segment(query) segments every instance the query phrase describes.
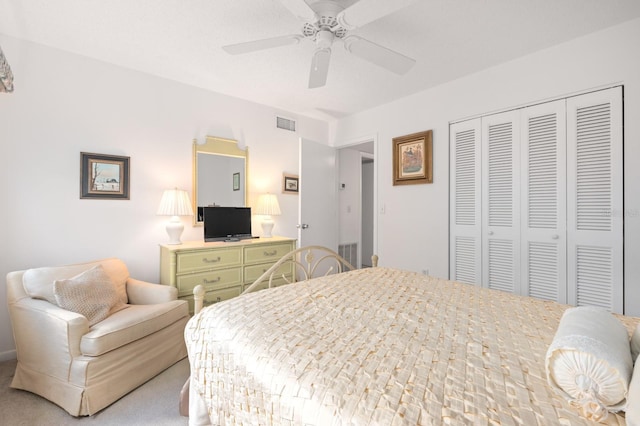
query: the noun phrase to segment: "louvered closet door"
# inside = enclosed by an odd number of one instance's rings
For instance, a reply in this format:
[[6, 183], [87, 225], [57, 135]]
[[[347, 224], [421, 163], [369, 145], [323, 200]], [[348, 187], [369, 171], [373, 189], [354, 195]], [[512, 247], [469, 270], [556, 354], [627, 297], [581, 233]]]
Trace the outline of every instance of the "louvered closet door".
[[451, 158], [450, 185], [450, 210], [451, 214], [450, 235], [450, 279], [467, 283], [480, 285], [482, 277], [481, 270], [481, 208], [480, 139], [481, 133], [480, 118], [468, 121], [452, 124], [450, 128], [450, 152]]
[[521, 209], [522, 213], [521, 232], [521, 276], [522, 294], [542, 299], [566, 303], [567, 299], [566, 269], [566, 126], [565, 99], [525, 108], [521, 112], [522, 131], [521, 136]]
[[569, 303], [575, 305], [591, 305], [600, 306], [619, 313], [623, 312], [623, 186], [622, 131], [622, 88], [618, 87], [567, 99], [568, 202], [567, 206], [568, 218], [568, 269]]
[[520, 186], [519, 170], [520, 166], [519, 123], [519, 110], [482, 117], [482, 209], [483, 225], [482, 229], [483, 277], [483, 286], [509, 292], [520, 293]]

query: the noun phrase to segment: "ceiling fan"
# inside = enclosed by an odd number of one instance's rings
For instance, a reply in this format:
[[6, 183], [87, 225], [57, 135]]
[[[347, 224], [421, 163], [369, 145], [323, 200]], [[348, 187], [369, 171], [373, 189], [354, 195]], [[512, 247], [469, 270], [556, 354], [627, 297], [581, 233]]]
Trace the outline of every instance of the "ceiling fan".
[[405, 74], [415, 63], [414, 59], [355, 35], [349, 35], [350, 31], [390, 14], [409, 5], [417, 0], [360, 0], [345, 9], [338, 1], [320, 0], [309, 5], [303, 0], [279, 0], [284, 6], [300, 19], [304, 21], [301, 34], [295, 34], [223, 46], [224, 50], [231, 54], [241, 54], [288, 45], [296, 44], [305, 38], [312, 41], [317, 45], [312, 59], [309, 81], [309, 88], [323, 87], [326, 83], [331, 55], [331, 47], [336, 40], [342, 40], [345, 48], [348, 52], [397, 74]]

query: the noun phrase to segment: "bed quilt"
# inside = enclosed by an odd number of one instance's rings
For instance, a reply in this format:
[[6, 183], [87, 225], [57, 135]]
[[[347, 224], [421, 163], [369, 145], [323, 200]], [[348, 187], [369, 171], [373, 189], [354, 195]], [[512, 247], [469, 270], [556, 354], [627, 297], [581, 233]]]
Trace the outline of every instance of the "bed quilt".
[[[185, 333], [192, 373], [193, 388], [204, 402], [212, 424], [313, 425], [574, 425], [591, 424], [547, 385], [544, 365], [545, 353], [552, 340], [563, 312], [568, 306], [394, 269], [380, 267], [353, 271], [248, 294], [206, 308], [188, 322]], [[609, 424], [625, 424], [622, 413], [607, 418]], [[636, 318], [620, 317], [630, 330], [638, 322]]]

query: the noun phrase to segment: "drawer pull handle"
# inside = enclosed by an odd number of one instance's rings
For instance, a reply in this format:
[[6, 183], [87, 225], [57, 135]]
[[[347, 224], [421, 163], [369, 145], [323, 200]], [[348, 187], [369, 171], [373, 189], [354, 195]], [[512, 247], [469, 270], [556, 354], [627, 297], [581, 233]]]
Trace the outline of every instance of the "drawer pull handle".
[[221, 257], [219, 255], [217, 258], [213, 259], [204, 258], [201, 260], [205, 263], [216, 263], [220, 261], [221, 259]]
[[264, 251], [263, 254], [264, 256], [271, 257], [277, 255], [277, 250], [275, 250], [268, 252], [269, 251]]
[[218, 277], [218, 278], [211, 280], [209, 280], [205, 278], [203, 279], [203, 283], [206, 284], [213, 284], [217, 283], [221, 281], [221, 277]]

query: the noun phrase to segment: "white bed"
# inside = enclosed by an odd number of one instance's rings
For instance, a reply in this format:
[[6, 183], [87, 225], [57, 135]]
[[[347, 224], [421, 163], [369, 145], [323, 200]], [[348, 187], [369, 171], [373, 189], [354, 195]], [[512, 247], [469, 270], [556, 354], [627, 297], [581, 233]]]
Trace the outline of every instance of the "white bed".
[[[389, 268], [371, 268], [322, 277], [245, 295], [205, 308], [188, 322], [185, 334], [191, 367], [190, 424], [244, 424], [359, 425], [430, 424], [571, 425], [591, 424], [548, 385], [545, 370], [545, 355], [567, 306]], [[624, 413], [608, 415], [607, 424], [625, 424]], [[640, 319], [618, 316], [630, 332]]]

